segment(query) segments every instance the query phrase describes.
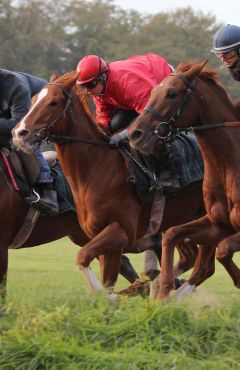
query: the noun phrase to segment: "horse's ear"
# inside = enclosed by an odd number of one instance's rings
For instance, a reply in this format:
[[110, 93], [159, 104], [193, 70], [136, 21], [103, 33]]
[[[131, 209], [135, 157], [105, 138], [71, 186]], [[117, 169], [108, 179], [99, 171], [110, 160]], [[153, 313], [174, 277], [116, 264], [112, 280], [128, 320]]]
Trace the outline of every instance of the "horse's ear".
[[64, 75], [65, 77], [65, 86], [69, 88], [71, 88], [76, 85], [76, 83], [79, 73], [78, 71], [71, 71], [69, 72]]
[[56, 71], [54, 71], [51, 76], [50, 78], [50, 82], [52, 82], [56, 80], [59, 76], [59, 73]]
[[198, 77], [203, 70], [207, 63], [209, 59], [204, 60], [206, 61], [201, 62], [197, 61], [193, 61], [191, 64], [191, 68], [188, 68], [190, 69], [186, 71], [185, 77], [190, 78], [188, 79], [193, 80]]
[[201, 68], [199, 72], [200, 73], [204, 68], [207, 63], [208, 63], [209, 59], [206, 59], [202, 64]]

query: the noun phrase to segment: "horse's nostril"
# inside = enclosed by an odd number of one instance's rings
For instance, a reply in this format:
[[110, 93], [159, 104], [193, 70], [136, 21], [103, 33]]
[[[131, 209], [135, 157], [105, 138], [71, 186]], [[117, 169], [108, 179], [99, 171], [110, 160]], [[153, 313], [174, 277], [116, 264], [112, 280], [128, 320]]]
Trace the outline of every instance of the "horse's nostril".
[[28, 132], [28, 130], [24, 129], [23, 129], [19, 131], [18, 134], [20, 137], [23, 137], [27, 136]]
[[142, 130], [137, 129], [135, 130], [131, 133], [129, 137], [131, 141], [134, 141], [132, 142], [139, 140], [142, 136], [143, 133]]

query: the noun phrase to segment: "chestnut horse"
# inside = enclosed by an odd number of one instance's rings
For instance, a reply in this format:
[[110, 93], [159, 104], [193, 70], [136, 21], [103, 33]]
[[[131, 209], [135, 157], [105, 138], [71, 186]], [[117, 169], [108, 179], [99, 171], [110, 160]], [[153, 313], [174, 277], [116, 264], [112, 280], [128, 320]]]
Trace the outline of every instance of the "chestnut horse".
[[[23, 200], [18, 191], [15, 190], [8, 179], [8, 174], [6, 166], [2, 162], [0, 169], [1, 205], [0, 209], [2, 215], [0, 219], [0, 227], [3, 231], [0, 238], [0, 303], [3, 302], [6, 295], [6, 288], [8, 264], [8, 248], [16, 248], [11, 245], [26, 216], [29, 206]], [[72, 242], [79, 246], [83, 246], [90, 240], [80, 227], [76, 212], [72, 211], [68, 211], [56, 216], [39, 216], [30, 236], [22, 241], [23, 243], [17, 249], [37, 246], [54, 241], [68, 235]], [[101, 274], [101, 282], [106, 286], [113, 286], [116, 281], [112, 279], [112, 275], [115, 276], [115, 268], [113, 264], [109, 265], [104, 257], [100, 256], [99, 258]], [[120, 267], [120, 274], [125, 277], [128, 281], [133, 282], [138, 277], [136, 273], [132, 268], [127, 258], [122, 256]], [[146, 245], [151, 246], [156, 252], [161, 253], [161, 245], [153, 240], [149, 237], [144, 241], [144, 245], [139, 245], [139, 250], [145, 250]]]
[[[61, 165], [71, 187], [77, 209], [79, 222], [83, 230], [91, 240], [77, 254], [77, 263], [85, 275], [93, 289], [97, 290], [98, 286], [95, 277], [89, 268], [91, 261], [100, 255], [108, 256], [110, 260], [118, 261], [122, 253], [134, 253], [139, 252], [138, 245], [148, 229], [150, 216], [151, 204], [143, 204], [138, 197], [134, 185], [126, 181], [129, 175], [123, 157], [118, 150], [113, 150], [109, 144], [109, 138], [100, 131], [90, 112], [86, 94], [80, 94], [75, 84], [79, 73], [69, 72], [50, 83], [41, 91], [36, 102], [25, 117], [18, 124], [13, 131], [14, 144], [23, 149], [31, 151], [42, 140], [47, 138], [56, 142], [56, 148]], [[195, 219], [205, 212], [203, 202], [201, 186], [194, 186], [190, 192], [166, 199], [160, 231], [164, 231], [171, 226]], [[188, 268], [192, 267], [192, 262]], [[118, 271], [116, 266], [116, 276]]]
[[[207, 214], [199, 219], [182, 225], [171, 228], [167, 231], [163, 240], [162, 271], [160, 282], [160, 289], [159, 298], [166, 298], [173, 286], [173, 257], [175, 244], [185, 240], [204, 245], [205, 250], [210, 252], [218, 245], [217, 258], [223, 265], [230, 275], [236, 287], [240, 288], [240, 271], [232, 260], [233, 253], [240, 249], [240, 205], [239, 201], [240, 195], [240, 173], [239, 169], [240, 157], [240, 121], [239, 112], [218, 80], [216, 71], [205, 67], [206, 62], [202, 63], [197, 62], [182, 63], [177, 67], [176, 71], [163, 80], [153, 91], [145, 109], [132, 126], [130, 130], [130, 141], [133, 148], [142, 149], [150, 153], [157, 151], [160, 143], [174, 137], [178, 132], [191, 130], [195, 132], [199, 142], [204, 161], [204, 172], [203, 193]], [[180, 294], [184, 295], [193, 290], [196, 284], [195, 279], [191, 277], [180, 289]]]

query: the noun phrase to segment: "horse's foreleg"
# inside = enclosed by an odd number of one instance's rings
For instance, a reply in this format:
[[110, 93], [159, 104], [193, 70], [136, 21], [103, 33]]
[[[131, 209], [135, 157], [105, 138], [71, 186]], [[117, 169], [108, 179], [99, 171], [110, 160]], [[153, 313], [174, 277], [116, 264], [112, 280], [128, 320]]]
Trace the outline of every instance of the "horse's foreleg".
[[[125, 232], [117, 222], [113, 222], [106, 227], [81, 249], [77, 254], [76, 264], [78, 265], [80, 269], [84, 272], [86, 280], [87, 280], [91, 288], [94, 292], [98, 291], [102, 287], [99, 282], [96, 281], [96, 278], [93, 273], [89, 268], [89, 265], [93, 259], [99, 257], [100, 255], [115, 254], [115, 263], [118, 258], [118, 264], [117, 271], [112, 270], [112, 273], [115, 277], [117, 273], [118, 275], [120, 264], [120, 256], [124, 248], [128, 243], [128, 237]], [[108, 264], [112, 263], [111, 262], [111, 257], [108, 258]], [[114, 276], [112, 279], [115, 280]]]
[[107, 253], [109, 254], [101, 255], [99, 257], [101, 276], [101, 284], [105, 287], [109, 288], [114, 286], [117, 280], [120, 269], [121, 257], [121, 253]]
[[233, 281], [234, 285], [238, 288], [240, 288], [240, 270], [237, 266], [233, 261], [232, 259], [235, 252], [240, 250], [240, 234], [239, 232], [229, 237], [224, 239], [219, 243], [216, 256], [217, 260], [223, 265], [229, 274]]
[[169, 229], [164, 235], [162, 246], [162, 271], [160, 275], [160, 290], [158, 298], [167, 298], [171, 290], [174, 286], [174, 279], [173, 268], [174, 252], [175, 246], [179, 243], [186, 242], [190, 242], [194, 244], [210, 245], [217, 245], [217, 243], [232, 232], [229, 229], [224, 227], [219, 227], [211, 223], [211, 222], [206, 214], [205, 216], [195, 221], [190, 222], [180, 226], [176, 226]]
[[1, 244], [0, 249], [0, 303], [3, 302], [6, 296], [6, 288], [7, 278], [8, 260], [8, 249], [6, 246], [2, 246]]
[[190, 293], [195, 290], [195, 287], [201, 284], [205, 280], [214, 274], [215, 270], [215, 253], [216, 247], [213, 245], [200, 245], [198, 250], [198, 254], [196, 262], [195, 262], [193, 271], [190, 277], [174, 294], [174, 298], [180, 299], [186, 297]]

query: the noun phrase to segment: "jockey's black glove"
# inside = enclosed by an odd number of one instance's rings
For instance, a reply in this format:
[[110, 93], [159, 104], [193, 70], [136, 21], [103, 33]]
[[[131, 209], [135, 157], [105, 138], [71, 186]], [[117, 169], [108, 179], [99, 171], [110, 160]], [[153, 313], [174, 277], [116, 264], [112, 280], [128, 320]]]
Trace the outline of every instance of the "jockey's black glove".
[[112, 136], [111, 136], [110, 140], [110, 144], [116, 147], [118, 147], [120, 142], [124, 140], [128, 139], [128, 130], [126, 129], [121, 132]]

